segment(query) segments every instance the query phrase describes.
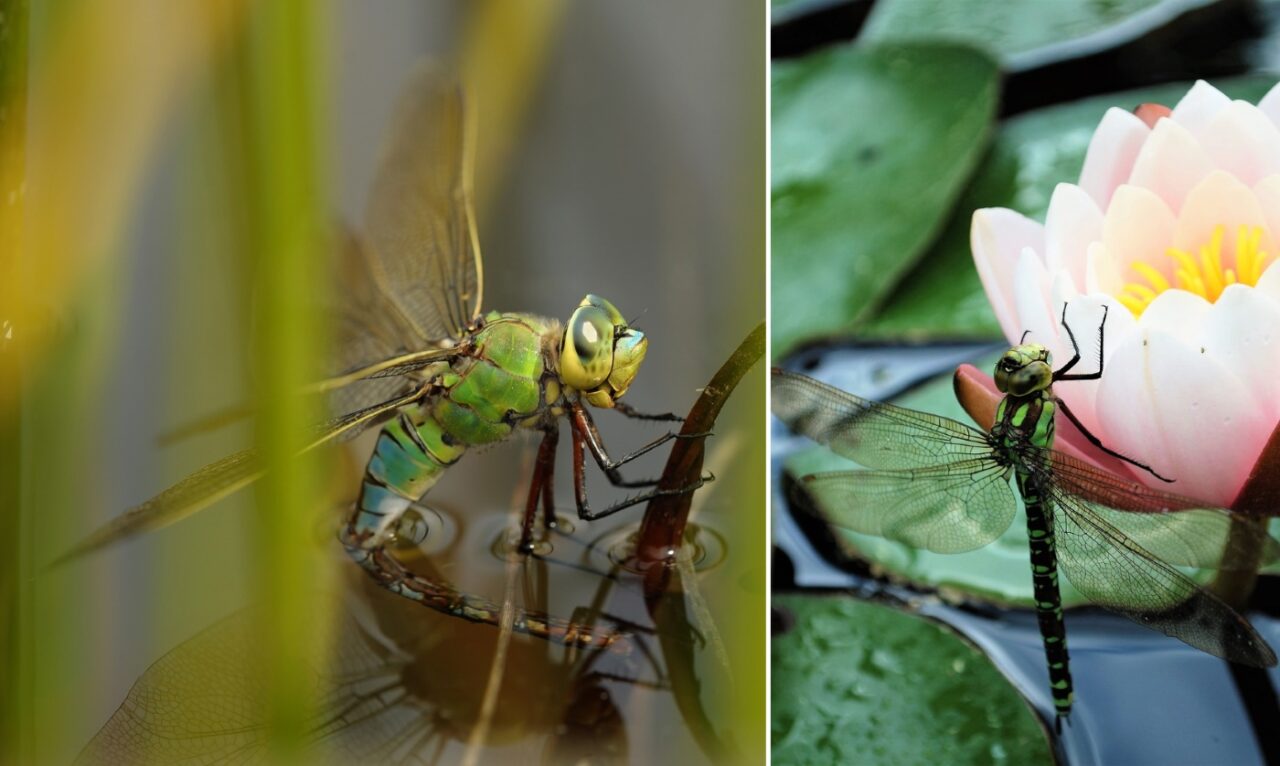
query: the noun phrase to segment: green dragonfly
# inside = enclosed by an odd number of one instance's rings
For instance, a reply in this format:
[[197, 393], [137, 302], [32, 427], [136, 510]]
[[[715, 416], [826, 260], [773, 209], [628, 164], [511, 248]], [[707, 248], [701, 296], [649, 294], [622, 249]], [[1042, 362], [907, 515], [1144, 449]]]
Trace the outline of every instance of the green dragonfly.
[[[1051, 391], [1055, 382], [1100, 378], [1102, 373], [1071, 374], [1081, 355], [1063, 311], [1062, 324], [1070, 338], [1075, 356], [1055, 372], [1049, 351], [1041, 344], [1023, 342], [1005, 352], [995, 367], [995, 383], [1003, 395], [989, 434], [946, 418], [863, 399], [804, 376], [776, 369], [772, 372], [772, 411], [791, 429], [872, 470], [827, 472], [803, 477], [793, 501], [827, 523], [940, 553], [961, 553], [994, 542], [1013, 522], [1017, 505], [1008, 480], [1014, 478], [1026, 509], [1034, 598], [1058, 723], [1069, 714], [1074, 700], [1057, 569], [1089, 600], [1206, 652], [1237, 663], [1268, 668], [1277, 664], [1274, 652], [1242, 616], [1175, 567], [1230, 569], [1243, 565], [1243, 544], [1230, 534], [1232, 523], [1254, 523], [1243, 515], [1133, 483], [1053, 449], [1056, 412], [1061, 411], [1099, 448], [1158, 476], [1152, 469], [1104, 447]], [[1267, 536], [1262, 559], [1268, 563], [1280, 556], [1280, 544]]]
[[[608, 300], [588, 294], [566, 323], [525, 313], [482, 312], [483, 273], [472, 204], [472, 137], [460, 85], [436, 69], [425, 65], [411, 77], [401, 98], [389, 142], [370, 192], [364, 239], [345, 233], [340, 272], [342, 291], [336, 331], [342, 373], [307, 387], [308, 394], [327, 394], [341, 415], [315, 429], [306, 449], [350, 437], [375, 424], [383, 424], [357, 500], [339, 534], [345, 548], [384, 588], [441, 611], [475, 621], [497, 622], [498, 606], [413, 574], [396, 560], [388, 547], [407, 518], [406, 513], [468, 449], [505, 440], [519, 429], [541, 432], [542, 439], [522, 523], [521, 549], [531, 553], [539, 503], [547, 529], [555, 525], [552, 482], [560, 418], [570, 420], [575, 498], [579, 518], [592, 521], [660, 495], [688, 492], [697, 487], [658, 490], [655, 481], [626, 481], [618, 468], [679, 435], [669, 432], [615, 461], [605, 448], [587, 405], [646, 420], [681, 421], [676, 415], [644, 415], [620, 401], [632, 383], [647, 351], [647, 340]], [[63, 558], [76, 556], [168, 523], [201, 509], [260, 478], [264, 470], [258, 454], [246, 449], [207, 466], [100, 528]], [[521, 611], [515, 629], [559, 642], [587, 645], [612, 642], [617, 635], [579, 628], [563, 620]], [[613, 485], [647, 489], [598, 510], [589, 505], [585, 481], [585, 452], [589, 452]]]

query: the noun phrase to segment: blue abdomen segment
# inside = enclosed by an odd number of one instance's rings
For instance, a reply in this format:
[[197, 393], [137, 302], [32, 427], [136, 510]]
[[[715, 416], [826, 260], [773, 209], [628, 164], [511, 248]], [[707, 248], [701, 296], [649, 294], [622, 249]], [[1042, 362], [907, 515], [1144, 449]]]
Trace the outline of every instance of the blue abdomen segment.
[[406, 414], [402, 413], [383, 428], [366, 469], [359, 498], [347, 532], [350, 539], [359, 542], [362, 547], [372, 547], [384, 543], [393, 524], [413, 502], [419, 499], [435, 484], [446, 468], [458, 459], [465, 450], [465, 446], [452, 443], [435, 420], [429, 417], [421, 424], [414, 423]]

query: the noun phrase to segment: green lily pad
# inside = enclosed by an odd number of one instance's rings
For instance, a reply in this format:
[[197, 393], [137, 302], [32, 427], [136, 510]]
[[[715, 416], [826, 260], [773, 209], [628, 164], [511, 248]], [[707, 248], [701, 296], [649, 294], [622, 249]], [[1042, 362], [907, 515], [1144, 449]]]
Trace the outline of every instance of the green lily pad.
[[1053, 762], [1045, 731], [1029, 706], [984, 655], [945, 627], [899, 611], [845, 597], [781, 595], [772, 602], [795, 618], [793, 628], [772, 641], [772, 763], [779, 764], [855, 763], [860, 764], [1049, 764]]
[[[942, 236], [886, 301], [880, 313], [859, 327], [859, 337], [889, 340], [998, 338], [1002, 333], [988, 303], [971, 256], [969, 234], [973, 210], [984, 207], [1007, 207], [1042, 222], [1056, 183], [1077, 181], [1091, 136], [1106, 110], [1113, 106], [1132, 107], [1145, 102], [1173, 105], [1187, 92], [1191, 83], [1179, 83], [1112, 94], [1039, 110], [1009, 120], [1002, 125], [982, 166], [961, 198]], [[1213, 83], [1230, 97], [1257, 102], [1275, 82], [1274, 77], [1245, 76]]]
[[800, 343], [847, 332], [871, 311], [925, 251], [939, 231], [982, 152], [993, 119], [998, 89], [995, 62], [971, 49], [941, 44], [831, 47], [797, 60], [774, 63], [772, 75], [772, 261], [773, 351], [780, 358]]
[[[1183, 0], [1107, 0], [1103, 2], [1086, 2], [1067, 0], [1006, 0], [997, 3], [986, 0], [880, 0], [875, 5], [864, 27], [863, 38], [870, 41], [943, 40], [974, 45], [1000, 58], [1007, 67], [1022, 69], [1108, 47], [1134, 38], [1167, 20], [1166, 14], [1148, 13], [1149, 23], [1133, 18], [1162, 4], [1172, 11], [1189, 4]], [[1105, 36], [1094, 46], [1087, 45], [1086, 37]], [[1116, 29], [1120, 22], [1128, 22], [1125, 27]]]

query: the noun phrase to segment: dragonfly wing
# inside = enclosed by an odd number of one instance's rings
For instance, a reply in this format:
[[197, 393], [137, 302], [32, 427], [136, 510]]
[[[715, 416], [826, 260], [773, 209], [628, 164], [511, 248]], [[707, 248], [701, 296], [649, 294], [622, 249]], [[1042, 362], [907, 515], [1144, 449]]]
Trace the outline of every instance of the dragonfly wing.
[[970, 460], [925, 468], [894, 471], [850, 471], [815, 474], [802, 478], [803, 493], [794, 498], [799, 504], [829, 524], [866, 534], [876, 535], [939, 553], [956, 553], [977, 549], [992, 542], [1008, 529], [1016, 510], [1016, 502], [1008, 482], [1007, 470], [990, 460]]
[[[135, 683], [120, 706], [77, 757], [75, 764], [163, 763], [269, 763], [269, 732], [264, 711], [268, 676], [260, 661], [262, 613], [251, 608], [234, 614], [185, 641], [152, 664]], [[308, 668], [318, 691], [317, 708], [308, 712], [308, 745], [319, 749], [306, 751], [313, 757], [323, 754], [353, 763], [426, 763], [439, 732], [430, 704], [407, 689], [403, 676], [408, 657], [385, 648], [351, 617], [343, 615], [335, 626], [336, 644], [322, 666]]]
[[1261, 667], [1275, 666], [1275, 654], [1247, 621], [1224, 602], [1151, 553], [1114, 526], [1088, 502], [1053, 487], [1048, 493], [1054, 504], [1058, 562], [1066, 578], [1087, 598], [1140, 624], [1180, 640], [1200, 650], [1234, 662]]
[[864, 466], [880, 469], [900, 469], [917, 468], [991, 456], [992, 448], [985, 434], [954, 420], [863, 399], [805, 376], [776, 369], [772, 373], [771, 406], [774, 413], [793, 430]]
[[1093, 513], [1157, 558], [1174, 565], [1227, 570], [1251, 569], [1280, 559], [1280, 543], [1259, 529], [1262, 544], [1260, 550], [1255, 550], [1247, 536], [1232, 534], [1233, 527], [1242, 524], [1255, 526], [1259, 523], [1247, 516], [1182, 496], [1150, 488], [1131, 481], [1054, 450], [1050, 480], [1058, 491], [1073, 495]]
[[[206, 507], [260, 478], [264, 472], [263, 461], [254, 449], [241, 451], [201, 468], [149, 500], [128, 510], [93, 533], [55, 561], [55, 565], [83, 555], [137, 534], [165, 526]], [[421, 397], [422, 391], [416, 390], [410, 393], [331, 420], [312, 430], [304, 452], [362, 429]]]
[[388, 145], [377, 172], [366, 210], [367, 257], [375, 282], [420, 340], [417, 349], [442, 339], [460, 337], [480, 309], [483, 280], [471, 198], [472, 161], [465, 108], [459, 84], [431, 66], [422, 66], [412, 75], [401, 97]]

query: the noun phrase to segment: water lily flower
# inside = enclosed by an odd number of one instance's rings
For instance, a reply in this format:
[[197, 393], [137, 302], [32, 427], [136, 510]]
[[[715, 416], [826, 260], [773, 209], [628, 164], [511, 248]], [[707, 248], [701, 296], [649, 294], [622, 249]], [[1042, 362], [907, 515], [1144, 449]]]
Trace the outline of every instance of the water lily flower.
[[1063, 308], [1084, 356], [1073, 372], [1097, 369], [1097, 329], [1107, 306], [1102, 380], [1061, 384], [1054, 389], [1092, 433], [1111, 447], [1176, 480], [1172, 485], [1106, 458], [1069, 429], [1059, 429], [1066, 448], [1148, 484], [1229, 507], [1236, 498], [1280, 419], [1280, 162], [1280, 84], [1256, 104], [1230, 99], [1206, 82], [1197, 82], [1172, 110], [1146, 104], [1135, 113], [1112, 107], [1104, 116], [1091, 141], [1078, 183], [1057, 185], [1043, 225], [1007, 208], [980, 209], [973, 215], [971, 243], [978, 272], [1006, 337], [1016, 343], [1023, 335], [1050, 348], [1058, 365], [1071, 357], [1071, 344], [1060, 321]]

